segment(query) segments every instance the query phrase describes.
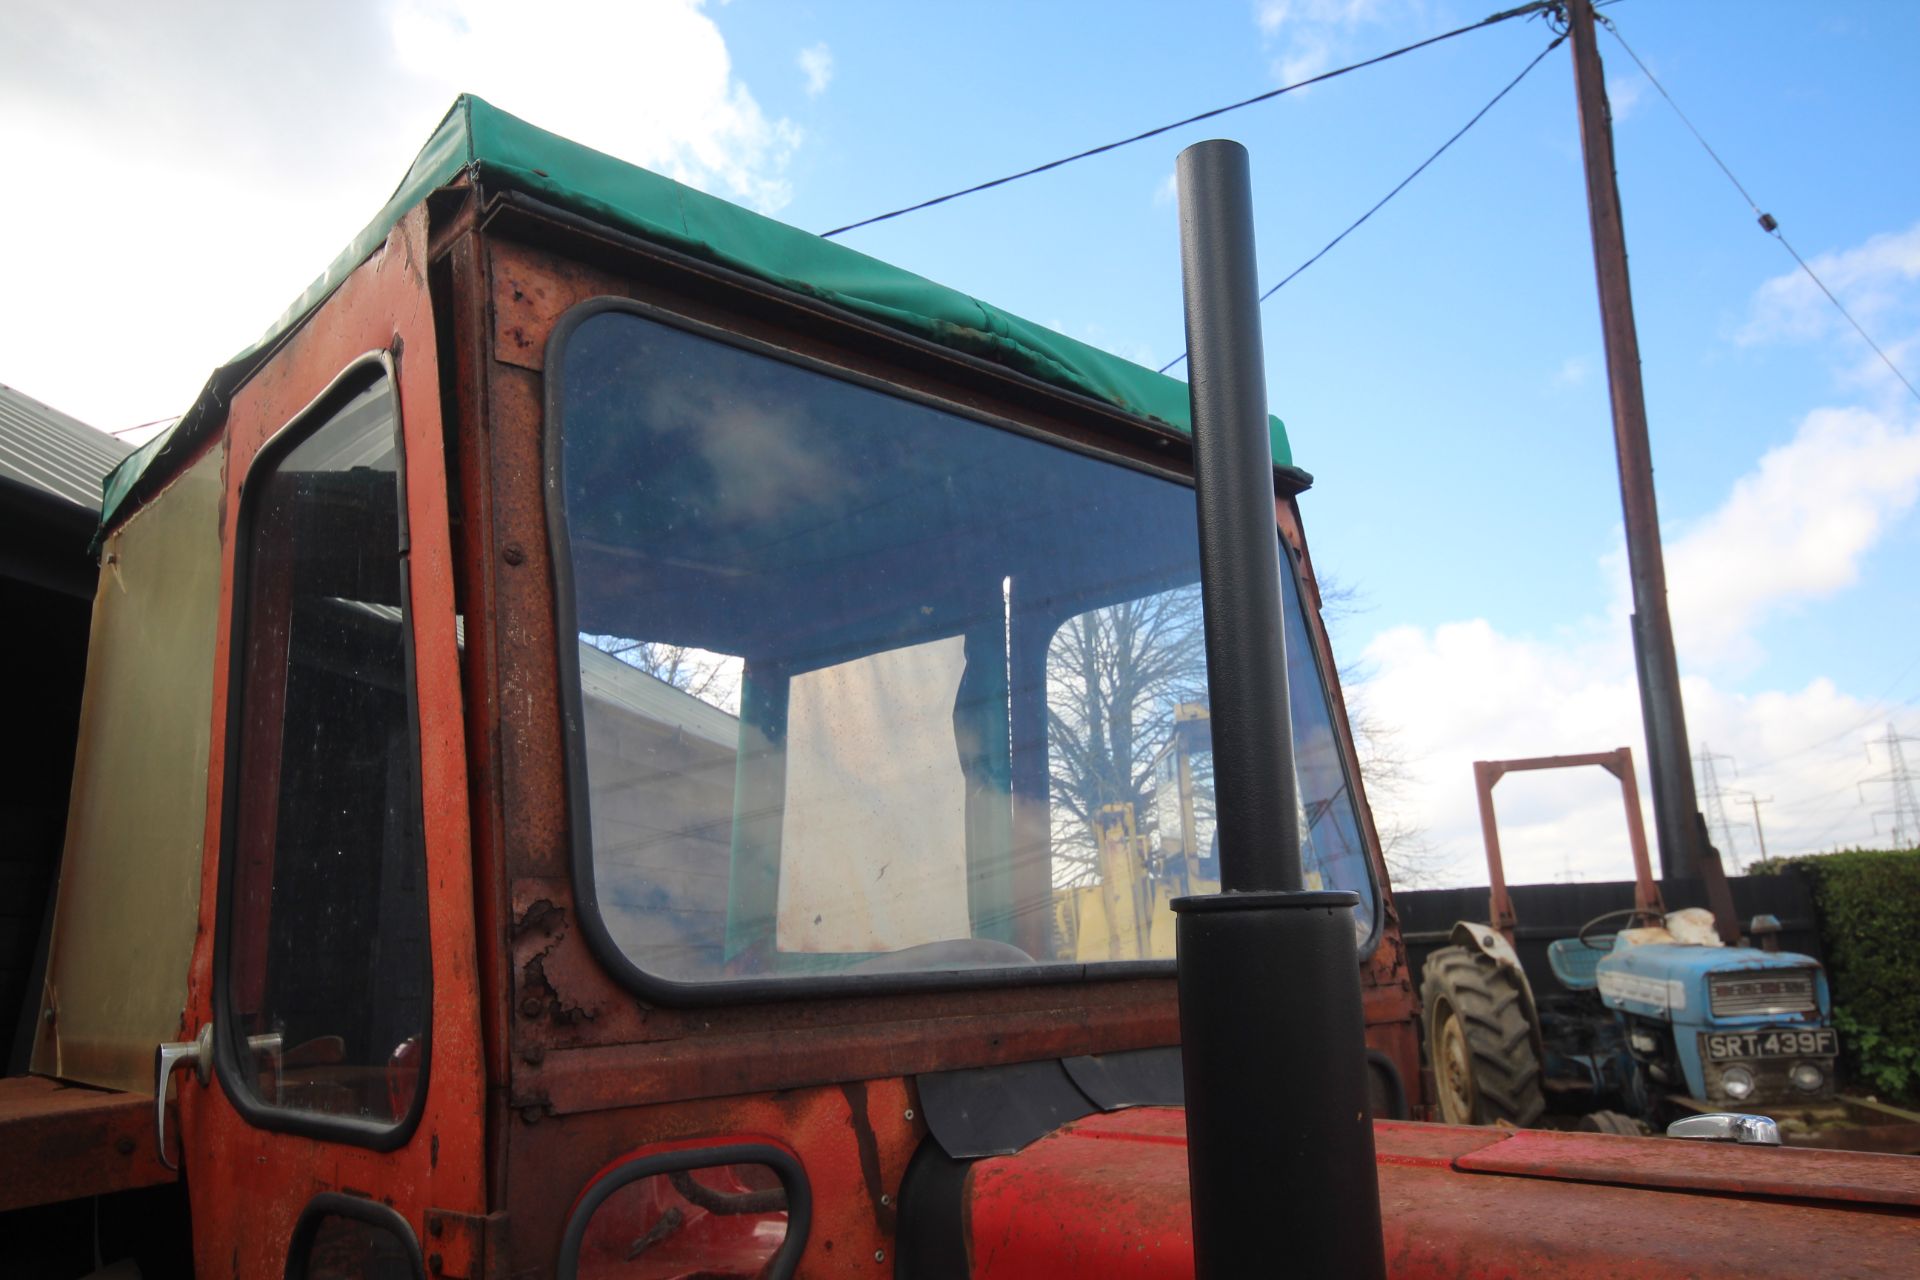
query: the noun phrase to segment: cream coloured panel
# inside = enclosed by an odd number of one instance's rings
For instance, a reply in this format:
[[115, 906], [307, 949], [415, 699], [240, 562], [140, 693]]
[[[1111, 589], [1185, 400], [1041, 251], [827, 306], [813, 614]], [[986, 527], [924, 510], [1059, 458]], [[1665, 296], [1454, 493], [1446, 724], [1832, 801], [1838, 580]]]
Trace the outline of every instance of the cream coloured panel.
[[964, 638], [955, 637], [887, 651], [797, 676], [792, 680], [787, 725], [786, 785], [776, 937], [781, 953], [883, 952], [971, 936], [967, 882], [965, 805], [966, 783], [954, 742], [953, 709], [965, 665]]
[[103, 548], [51, 948], [33, 1059], [33, 1071], [105, 1087], [151, 1093], [155, 1044], [183, 1038], [182, 1015], [198, 918], [207, 805], [213, 657], [219, 604], [222, 451], [217, 445], [117, 530]]

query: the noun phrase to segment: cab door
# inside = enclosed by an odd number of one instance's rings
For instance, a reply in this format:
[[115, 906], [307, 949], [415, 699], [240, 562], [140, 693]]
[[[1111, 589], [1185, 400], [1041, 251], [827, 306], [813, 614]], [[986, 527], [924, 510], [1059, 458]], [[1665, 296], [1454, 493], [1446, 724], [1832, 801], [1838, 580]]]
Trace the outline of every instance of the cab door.
[[427, 294], [424, 213], [417, 208], [236, 394], [229, 412], [223, 646], [216, 656], [214, 749], [200, 927], [189, 998], [200, 1072], [180, 1077], [181, 1125], [198, 1273], [241, 1276], [332, 1274], [318, 1259], [347, 1260], [347, 1274], [415, 1274], [428, 1210], [484, 1214], [482, 1076], [455, 601], [432, 313]]

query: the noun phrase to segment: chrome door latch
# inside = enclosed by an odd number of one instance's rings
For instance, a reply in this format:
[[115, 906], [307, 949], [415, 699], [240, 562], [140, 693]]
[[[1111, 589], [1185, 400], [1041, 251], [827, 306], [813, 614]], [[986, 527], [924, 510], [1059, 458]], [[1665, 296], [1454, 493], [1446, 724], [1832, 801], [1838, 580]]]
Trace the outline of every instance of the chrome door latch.
[[165, 1132], [167, 1089], [175, 1067], [191, 1063], [199, 1082], [204, 1087], [210, 1082], [212, 1063], [212, 1025], [204, 1024], [192, 1042], [166, 1042], [157, 1046], [155, 1058], [155, 1114], [157, 1153], [162, 1166], [177, 1172], [180, 1167], [168, 1157]]

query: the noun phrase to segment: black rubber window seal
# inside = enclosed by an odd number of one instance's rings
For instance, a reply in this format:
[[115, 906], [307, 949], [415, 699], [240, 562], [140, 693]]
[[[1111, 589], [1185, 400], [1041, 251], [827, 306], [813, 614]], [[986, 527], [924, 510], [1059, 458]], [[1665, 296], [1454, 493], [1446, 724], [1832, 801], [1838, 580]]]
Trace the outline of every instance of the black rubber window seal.
[[[407, 700], [408, 746], [418, 764], [421, 738], [410, 573], [411, 562], [405, 439], [398, 371], [392, 353], [371, 350], [348, 364], [310, 404], [274, 433], [252, 458], [240, 492], [232, 576], [227, 710], [213, 966], [214, 1068], [226, 1099], [245, 1122], [259, 1129], [339, 1142], [386, 1153], [406, 1145], [419, 1125], [431, 1083], [434, 1003], [431, 914], [429, 910], [426, 962], [423, 969], [426, 1015], [415, 1091], [407, 1112], [392, 1123], [378, 1124], [270, 1105], [256, 1097], [223, 1029], [232, 1024], [229, 972], [242, 753], [236, 749], [244, 722], [244, 672], [238, 663], [247, 641], [249, 575], [252, 555], [252, 479], [327, 424], [348, 400], [383, 379], [392, 387], [398, 522], [399, 589]], [[416, 813], [423, 811], [422, 781], [416, 766], [414, 778]]]
[[786, 1280], [794, 1275], [807, 1241], [811, 1218], [811, 1188], [799, 1159], [786, 1150], [765, 1144], [750, 1143], [686, 1148], [638, 1157], [615, 1166], [592, 1183], [572, 1211], [563, 1234], [556, 1272], [557, 1280], [577, 1280], [580, 1251], [591, 1217], [606, 1200], [622, 1188], [649, 1177], [731, 1165], [758, 1164], [772, 1168], [787, 1194], [787, 1226], [784, 1241], [760, 1273], [761, 1280]]
[[286, 1280], [308, 1280], [310, 1252], [323, 1220], [330, 1216], [351, 1218], [384, 1230], [404, 1244], [414, 1277], [424, 1280], [425, 1270], [420, 1245], [410, 1225], [396, 1210], [384, 1204], [360, 1197], [333, 1192], [317, 1194], [303, 1209], [290, 1238], [285, 1273]]

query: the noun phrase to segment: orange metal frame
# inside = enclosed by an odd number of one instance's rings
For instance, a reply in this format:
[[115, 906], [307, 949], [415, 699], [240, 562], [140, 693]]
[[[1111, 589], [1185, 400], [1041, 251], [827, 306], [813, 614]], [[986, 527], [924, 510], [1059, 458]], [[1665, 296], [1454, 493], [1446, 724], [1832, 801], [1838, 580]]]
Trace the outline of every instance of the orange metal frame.
[[370, 1192], [400, 1212], [424, 1241], [429, 1208], [485, 1213], [484, 1148], [479, 1116], [482, 1093], [466, 773], [459, 693], [460, 679], [436, 333], [425, 271], [427, 216], [423, 206], [407, 216], [375, 255], [234, 395], [225, 430], [227, 498], [223, 513], [221, 618], [216, 640], [212, 746], [199, 931], [192, 962], [187, 1023], [194, 1028], [211, 1020], [214, 955], [231, 653], [234, 560], [241, 492], [253, 460], [271, 437], [322, 393], [342, 369], [371, 350], [389, 350], [395, 362], [405, 446], [424, 825], [430, 893], [433, 1060], [423, 1118], [406, 1145], [389, 1153], [254, 1128], [235, 1111], [218, 1079], [206, 1088], [181, 1077], [179, 1101], [198, 1273], [256, 1277], [281, 1276], [295, 1222], [313, 1195], [325, 1191]]
[[1625, 746], [1611, 751], [1571, 755], [1474, 762], [1474, 769], [1479, 813], [1487, 855], [1490, 884], [1490, 924], [1512, 944], [1515, 940], [1516, 919], [1506, 882], [1493, 799], [1493, 788], [1507, 773], [1599, 766], [1614, 776], [1620, 783], [1635, 874], [1635, 908], [1650, 914], [1665, 914], [1658, 887], [1654, 881], [1631, 751]]

